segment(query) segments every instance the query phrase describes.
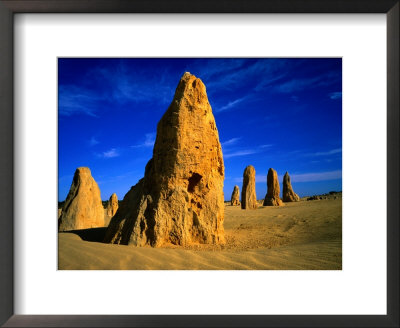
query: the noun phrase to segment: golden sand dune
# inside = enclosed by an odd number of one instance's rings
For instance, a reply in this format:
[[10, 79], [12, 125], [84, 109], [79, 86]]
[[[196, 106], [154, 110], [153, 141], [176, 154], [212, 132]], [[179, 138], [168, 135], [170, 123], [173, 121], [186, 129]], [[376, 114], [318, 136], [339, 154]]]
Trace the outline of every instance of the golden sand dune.
[[255, 210], [241, 210], [239, 206], [225, 206], [225, 225], [226, 246], [197, 245], [186, 247], [171, 246], [166, 248], [139, 247], [105, 244], [88, 240], [100, 240], [104, 233], [102, 228], [72, 233], [59, 233], [59, 269], [85, 270], [89, 269], [112, 270], [121, 269], [188, 270], [207, 270], [222, 269], [226, 270], [261, 269], [297, 270], [301, 269], [334, 270], [340, 270], [342, 266], [342, 199], [338, 198], [318, 201], [305, 201], [289, 203], [282, 207], [261, 207]]

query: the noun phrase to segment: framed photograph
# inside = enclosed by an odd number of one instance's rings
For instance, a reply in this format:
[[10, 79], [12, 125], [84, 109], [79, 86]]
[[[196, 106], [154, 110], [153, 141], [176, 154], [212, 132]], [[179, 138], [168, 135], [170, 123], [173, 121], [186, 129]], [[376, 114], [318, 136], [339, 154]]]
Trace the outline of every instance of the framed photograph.
[[360, 326], [395, 327], [399, 325], [398, 251], [399, 191], [399, 1], [317, 1], [305, 2], [287, 1], [210, 3], [111, 1], [72, 2], [66, 1], [0, 1], [1, 41], [1, 139], [1, 232], [0, 323], [5, 326], [247, 326], [286, 327]]

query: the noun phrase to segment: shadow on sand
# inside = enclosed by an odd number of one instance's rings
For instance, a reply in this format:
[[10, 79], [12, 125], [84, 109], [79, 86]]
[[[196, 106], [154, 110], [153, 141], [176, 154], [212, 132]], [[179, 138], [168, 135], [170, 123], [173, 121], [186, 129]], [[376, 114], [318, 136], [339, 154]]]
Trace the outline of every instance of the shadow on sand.
[[106, 231], [108, 227], [101, 227], [99, 228], [94, 228], [77, 230], [65, 231], [67, 233], [73, 233], [79, 236], [82, 240], [92, 242], [102, 242], [105, 236]]

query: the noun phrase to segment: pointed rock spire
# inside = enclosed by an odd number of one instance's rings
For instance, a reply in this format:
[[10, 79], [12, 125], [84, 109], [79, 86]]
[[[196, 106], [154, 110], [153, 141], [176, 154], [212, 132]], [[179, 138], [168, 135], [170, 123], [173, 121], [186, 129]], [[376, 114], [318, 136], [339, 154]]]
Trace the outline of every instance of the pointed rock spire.
[[76, 169], [70, 189], [59, 218], [59, 231], [63, 231], [85, 229], [104, 226], [104, 211], [101, 199], [100, 190], [96, 182], [91, 175], [90, 169], [86, 167], [80, 167]]
[[286, 172], [283, 179], [283, 193], [282, 200], [285, 202], [296, 202], [300, 200], [300, 197], [294, 192], [292, 188], [289, 174]]
[[106, 233], [105, 242], [123, 244], [160, 246], [168, 244], [185, 245], [196, 243], [224, 243], [223, 219], [224, 215], [224, 198], [223, 191], [224, 169], [223, 157], [216, 124], [203, 82], [187, 71], [182, 77], [177, 87], [172, 102], [158, 124], [156, 140], [153, 151], [153, 158], [147, 163], [144, 176], [125, 196], [116, 214], [111, 221]]
[[110, 197], [108, 202], [107, 205], [106, 212], [107, 216], [112, 217], [114, 216], [117, 211], [118, 207], [118, 198], [116, 194], [114, 192]]

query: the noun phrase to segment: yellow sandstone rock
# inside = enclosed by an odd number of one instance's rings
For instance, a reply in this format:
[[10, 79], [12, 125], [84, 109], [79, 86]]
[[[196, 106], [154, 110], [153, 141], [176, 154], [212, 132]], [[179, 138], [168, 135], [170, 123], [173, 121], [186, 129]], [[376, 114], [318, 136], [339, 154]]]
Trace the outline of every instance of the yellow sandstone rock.
[[241, 201], [241, 208], [244, 209], [257, 209], [258, 207], [256, 196], [255, 181], [255, 173], [256, 175], [255, 169], [252, 165], [248, 165], [245, 169], [243, 176], [242, 194]]
[[277, 172], [273, 169], [271, 167], [268, 171], [267, 180], [267, 193], [264, 200], [264, 206], [280, 206], [284, 205], [282, 201], [279, 196], [280, 192], [280, 188], [278, 178]]
[[239, 200], [240, 195], [239, 186], [235, 185], [231, 196], [231, 204], [232, 206], [236, 206], [240, 205], [240, 198]]
[[71, 187], [67, 197], [58, 222], [59, 224], [59, 231], [77, 230], [104, 226], [104, 211], [101, 199], [100, 190], [96, 182], [91, 175], [90, 169], [86, 167], [81, 167], [76, 169]]
[[219, 244], [224, 243], [223, 221], [224, 217], [224, 197], [223, 192], [224, 166], [221, 147], [214, 117], [207, 96], [205, 87], [202, 81], [189, 73], [185, 73], [179, 82], [172, 102], [157, 126], [157, 135], [153, 151], [153, 158], [147, 163], [144, 176], [125, 196], [116, 214], [111, 221], [106, 233], [104, 242], [140, 246], [149, 245], [157, 247], [169, 244], [186, 245], [201, 243]]
[[108, 202], [107, 205], [106, 212], [107, 216], [112, 217], [114, 216], [117, 211], [118, 207], [118, 199], [116, 194], [114, 192], [110, 197]]
[[283, 202], [296, 202], [300, 200], [300, 197], [294, 192], [292, 188], [289, 174], [286, 172], [283, 179], [283, 194], [282, 198]]

